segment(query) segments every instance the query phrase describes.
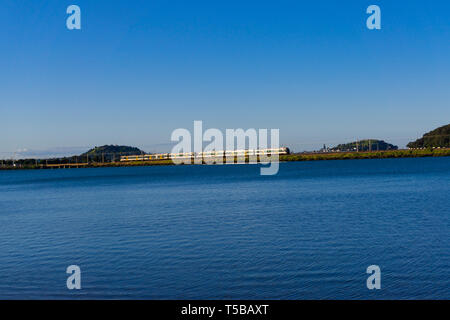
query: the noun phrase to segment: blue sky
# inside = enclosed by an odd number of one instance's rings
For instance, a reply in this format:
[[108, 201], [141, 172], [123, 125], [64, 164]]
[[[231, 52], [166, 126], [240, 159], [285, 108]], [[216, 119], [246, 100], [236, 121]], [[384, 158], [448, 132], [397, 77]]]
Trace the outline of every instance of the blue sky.
[[[299, 151], [366, 138], [379, 138], [401, 146], [436, 127], [450, 122], [450, 1], [231, 1], [93, 1], [75, 0], [33, 1], [3, 0], [0, 5], [0, 157], [6, 157], [18, 150], [32, 150], [41, 154], [80, 152], [94, 145], [119, 144], [138, 146], [147, 151], [168, 151], [172, 131], [177, 128], [192, 129], [194, 120], [203, 120], [204, 128], [279, 128], [281, 143]], [[381, 6], [382, 30], [367, 30], [365, 9], [372, 4]], [[66, 9], [71, 3], [81, 7], [82, 30], [66, 29]]]

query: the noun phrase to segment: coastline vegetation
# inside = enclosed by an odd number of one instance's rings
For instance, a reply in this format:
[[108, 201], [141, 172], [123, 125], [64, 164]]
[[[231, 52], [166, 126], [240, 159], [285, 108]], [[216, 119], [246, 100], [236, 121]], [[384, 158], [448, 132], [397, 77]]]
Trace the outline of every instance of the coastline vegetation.
[[450, 149], [438, 149], [429, 148], [427, 149], [393, 150], [369, 152], [343, 152], [321, 153], [314, 153], [294, 154], [284, 155], [280, 156], [280, 161], [305, 161], [328, 160], [339, 160], [362, 159], [374, 159], [397, 158], [405, 158], [428, 157], [437, 157], [450, 156]]
[[[394, 150], [366, 152], [349, 152], [309, 153], [297, 153], [279, 156], [280, 162], [303, 161], [339, 160], [374, 159], [401, 158], [436, 157], [443, 157], [450, 156], [450, 148], [428, 148], [424, 149]], [[174, 165], [171, 159], [165, 160], [137, 161], [121, 162], [117, 161], [113, 162], [100, 162], [78, 163], [63, 163], [46, 164], [24, 163], [19, 166], [5, 165], [0, 166], [0, 170], [35, 169], [71, 168], [88, 168], [111, 167], [149, 166]]]
[[343, 152], [350, 151], [377, 151], [396, 150], [399, 148], [394, 145], [388, 143], [382, 140], [372, 139], [364, 139], [366, 140], [361, 140], [343, 144], [339, 144], [335, 147], [331, 148], [330, 151], [338, 151]]
[[431, 131], [423, 135], [423, 137], [416, 140], [416, 141], [408, 143], [406, 147], [413, 148], [427, 148], [431, 147], [450, 148], [450, 124], [447, 124]]
[[[324, 148], [317, 152], [294, 153], [285, 155], [280, 155], [279, 159], [281, 162], [300, 161], [337, 160], [364, 159], [406, 158], [429, 157], [441, 157], [450, 156], [450, 124], [440, 127], [427, 133], [421, 138], [408, 144], [409, 149], [397, 149], [399, 148], [382, 140], [370, 139], [360, 140], [344, 144], [340, 144], [333, 148], [327, 148], [324, 144]], [[60, 158], [44, 159], [37, 159], [1, 160], [0, 166], [0, 170], [33, 169], [71, 168], [104, 167], [118, 167], [141, 166], [164, 165], [175, 165], [170, 159], [136, 161], [131, 161], [121, 162], [120, 157], [126, 155], [144, 155], [145, 152], [135, 147], [112, 145], [104, 145], [106, 146], [96, 147], [80, 155]]]

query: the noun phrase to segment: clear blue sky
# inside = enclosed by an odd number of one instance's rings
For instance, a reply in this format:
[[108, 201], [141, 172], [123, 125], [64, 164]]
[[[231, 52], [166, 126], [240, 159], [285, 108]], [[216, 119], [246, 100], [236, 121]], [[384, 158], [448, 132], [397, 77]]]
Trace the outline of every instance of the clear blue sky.
[[[167, 151], [172, 130], [181, 127], [191, 129], [195, 120], [202, 120], [206, 128], [280, 128], [281, 143], [297, 150], [311, 150], [325, 143], [331, 145], [360, 138], [379, 138], [403, 146], [409, 141], [436, 127], [450, 122], [450, 1], [379, 1], [232, 1], [107, 1], [63, 0], [41, 1], [1, 0], [0, 9], [0, 157], [25, 149], [50, 153], [60, 149], [69, 153], [104, 144], [123, 144], [141, 147], [147, 151]], [[81, 7], [82, 31], [66, 29], [66, 7], [74, 3]], [[380, 5], [382, 13], [382, 30], [366, 29], [366, 8], [371, 4]]]

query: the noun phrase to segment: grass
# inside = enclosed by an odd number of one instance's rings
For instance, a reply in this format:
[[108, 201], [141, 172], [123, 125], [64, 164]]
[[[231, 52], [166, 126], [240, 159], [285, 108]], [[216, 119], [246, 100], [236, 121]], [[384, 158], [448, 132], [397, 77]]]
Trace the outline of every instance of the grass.
[[327, 160], [336, 160], [359, 159], [372, 159], [395, 158], [404, 158], [427, 157], [435, 157], [450, 156], [450, 149], [416, 149], [412, 150], [395, 150], [389, 151], [367, 152], [350, 152], [328, 153], [293, 154], [280, 156], [280, 161], [304, 161]]
[[[283, 162], [296, 161], [307, 161], [330, 160], [368, 159], [401, 158], [432, 157], [441, 157], [450, 156], [450, 148], [445, 149], [422, 149], [400, 150], [369, 152], [356, 152], [322, 153], [310, 153], [281, 155], [279, 160]], [[168, 159], [168, 160], [141, 161], [121, 162], [110, 162], [104, 163], [98, 162], [89, 163], [89, 165], [81, 166], [80, 167], [96, 168], [101, 167], [121, 167], [144, 166], [174, 165], [172, 161]], [[37, 169], [44, 169], [39, 165], [24, 165], [16, 167], [8, 166], [0, 167], [0, 170]], [[52, 168], [43, 168], [47, 170]]]

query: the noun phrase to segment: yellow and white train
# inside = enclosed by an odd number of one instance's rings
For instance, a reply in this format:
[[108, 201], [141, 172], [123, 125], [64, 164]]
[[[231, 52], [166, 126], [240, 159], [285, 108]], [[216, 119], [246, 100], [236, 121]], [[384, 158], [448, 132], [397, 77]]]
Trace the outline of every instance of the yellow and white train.
[[258, 149], [228, 150], [212, 151], [201, 152], [199, 153], [192, 152], [188, 153], [173, 153], [153, 154], [133, 155], [121, 156], [120, 161], [147, 161], [156, 160], [179, 159], [192, 159], [207, 158], [230, 157], [238, 157], [261, 156], [280, 155], [289, 154], [290, 152], [289, 148], [285, 147], [280, 148]]

